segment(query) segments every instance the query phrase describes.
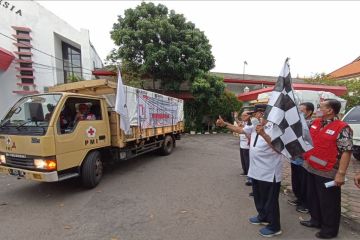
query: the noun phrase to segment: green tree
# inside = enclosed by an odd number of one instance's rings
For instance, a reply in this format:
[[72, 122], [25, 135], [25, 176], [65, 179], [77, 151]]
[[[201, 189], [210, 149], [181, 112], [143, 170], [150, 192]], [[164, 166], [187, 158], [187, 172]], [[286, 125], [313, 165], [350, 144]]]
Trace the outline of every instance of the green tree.
[[232, 117], [232, 113], [235, 111], [240, 112], [242, 106], [242, 102], [240, 102], [237, 98], [234, 93], [228, 91], [224, 91], [222, 95], [218, 98], [218, 101], [215, 101], [210, 107], [210, 114], [212, 118], [217, 119], [219, 115], [230, 121]]
[[191, 130], [202, 131], [208, 123], [214, 124], [219, 115], [230, 121], [231, 120], [231, 113], [235, 111], [239, 111], [242, 105], [238, 100], [234, 94], [225, 90], [225, 85], [222, 78], [214, 75], [207, 74], [203, 74], [195, 79], [191, 87], [191, 92], [195, 99], [194, 101], [185, 103], [184, 110], [186, 118], [185, 126], [187, 131]]
[[328, 85], [337, 85], [337, 81], [333, 79], [330, 78], [327, 74], [323, 73], [315, 73], [314, 75], [308, 78], [305, 78], [304, 81], [311, 84]]
[[[120, 69], [123, 82], [125, 85], [144, 89], [144, 81], [139, 74], [130, 70], [128, 65], [130, 65], [128, 63], [124, 62], [120, 65], [121, 67], [121, 69]], [[106, 70], [112, 71], [117, 73], [119, 64], [115, 62], [107, 62], [107, 64], [105, 67]]]
[[353, 107], [357, 105], [360, 105], [360, 80], [359, 78], [356, 78], [352, 79], [344, 81], [341, 82], [342, 85], [347, 87], [348, 91], [346, 95], [341, 97], [347, 100], [346, 110], [348, 110]]
[[208, 107], [216, 101], [224, 91], [225, 87], [225, 85], [223, 81], [223, 78], [213, 75], [209, 74], [200, 74], [194, 81], [191, 86], [191, 92], [198, 102], [203, 104]]
[[114, 61], [118, 59], [127, 62], [127, 66], [130, 70], [153, 80], [153, 87], [155, 87], [155, 81], [159, 79], [163, 89], [170, 90], [178, 90], [182, 82], [187, 81], [193, 81], [200, 73], [208, 71], [214, 67], [214, 58], [211, 52], [211, 45], [203, 32], [196, 28], [194, 24], [186, 20], [182, 14], [177, 14], [172, 10], [169, 12], [166, 6], [160, 4], [156, 5], [143, 2], [134, 9], [126, 9], [124, 16], [118, 16], [118, 22], [114, 24], [111, 32], [111, 36], [118, 48], [109, 55], [108, 59]]

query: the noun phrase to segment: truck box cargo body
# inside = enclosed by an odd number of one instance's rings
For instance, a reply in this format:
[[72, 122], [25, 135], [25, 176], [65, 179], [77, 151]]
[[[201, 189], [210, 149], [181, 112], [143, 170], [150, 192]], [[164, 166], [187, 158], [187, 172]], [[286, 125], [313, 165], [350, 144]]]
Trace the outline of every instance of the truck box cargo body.
[[80, 177], [85, 187], [95, 187], [99, 182], [103, 173], [103, 163], [112, 162], [129, 159], [151, 151], [158, 150], [160, 154], [166, 155], [170, 154], [184, 129], [183, 118], [183, 104], [182, 100], [135, 88], [125, 86], [126, 103], [129, 115], [131, 131], [125, 133], [120, 127], [121, 117], [114, 110], [116, 98], [116, 83], [106, 80], [90, 80], [60, 85], [49, 89], [49, 93], [27, 96], [19, 100], [10, 110], [1, 122], [0, 129], [0, 172], [23, 178], [41, 181], [59, 181], [73, 177]]
[[[50, 92], [64, 92], [97, 96], [103, 97], [106, 101], [110, 119], [110, 125], [112, 137], [111, 145], [117, 147], [125, 147], [127, 142], [169, 133], [174, 132], [179, 133], [183, 132], [184, 127], [183, 116], [183, 100], [166, 96], [141, 89], [125, 86], [126, 102], [128, 110], [131, 128], [131, 134], [127, 135], [119, 128], [121, 119], [119, 115], [115, 112], [116, 90], [117, 86], [116, 83], [108, 80], [92, 80], [90, 81], [84, 81], [56, 86], [49, 89]], [[153, 100], [157, 100], [156, 104]]]

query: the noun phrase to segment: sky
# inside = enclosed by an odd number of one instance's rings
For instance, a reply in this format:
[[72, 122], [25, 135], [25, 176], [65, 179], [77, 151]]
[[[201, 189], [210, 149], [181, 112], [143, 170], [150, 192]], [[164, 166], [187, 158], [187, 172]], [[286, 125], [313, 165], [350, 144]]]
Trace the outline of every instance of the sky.
[[[291, 73], [293, 77], [309, 77], [319, 73], [329, 73], [351, 62], [360, 56], [360, 36], [358, 15], [360, 11], [360, 2], [355, 1], [233, 1], [151, 1], [156, 4], [160, 3], [167, 6], [169, 10], [182, 14], [206, 35], [212, 47], [212, 52], [215, 58], [215, 68], [210, 71], [243, 74], [244, 70], [244, 60], [248, 63], [245, 67], [245, 74], [274, 76], [278, 75], [286, 58], [290, 58]], [[42, 5], [77, 29], [84, 28], [90, 30], [90, 39], [101, 58], [105, 59], [108, 53], [116, 47], [110, 37], [110, 32], [119, 15], [124, 16], [124, 9], [135, 8], [142, 1], [37, 1]]]

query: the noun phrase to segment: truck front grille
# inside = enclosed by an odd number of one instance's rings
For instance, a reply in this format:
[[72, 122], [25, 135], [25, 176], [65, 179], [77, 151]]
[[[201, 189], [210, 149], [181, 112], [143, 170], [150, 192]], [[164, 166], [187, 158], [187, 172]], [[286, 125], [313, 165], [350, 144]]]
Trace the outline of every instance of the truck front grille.
[[6, 156], [6, 165], [8, 166], [22, 168], [29, 168], [27, 169], [35, 168], [34, 161], [32, 158], [19, 158], [10, 156]]

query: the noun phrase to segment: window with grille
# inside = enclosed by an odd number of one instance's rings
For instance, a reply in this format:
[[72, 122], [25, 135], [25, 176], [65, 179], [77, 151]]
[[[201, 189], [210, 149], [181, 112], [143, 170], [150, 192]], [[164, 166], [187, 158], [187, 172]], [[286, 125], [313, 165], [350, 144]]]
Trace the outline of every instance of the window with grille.
[[65, 83], [72, 82], [76, 79], [81, 79], [82, 77], [82, 71], [81, 54], [81, 50], [62, 41], [63, 66], [64, 72], [64, 81]]

